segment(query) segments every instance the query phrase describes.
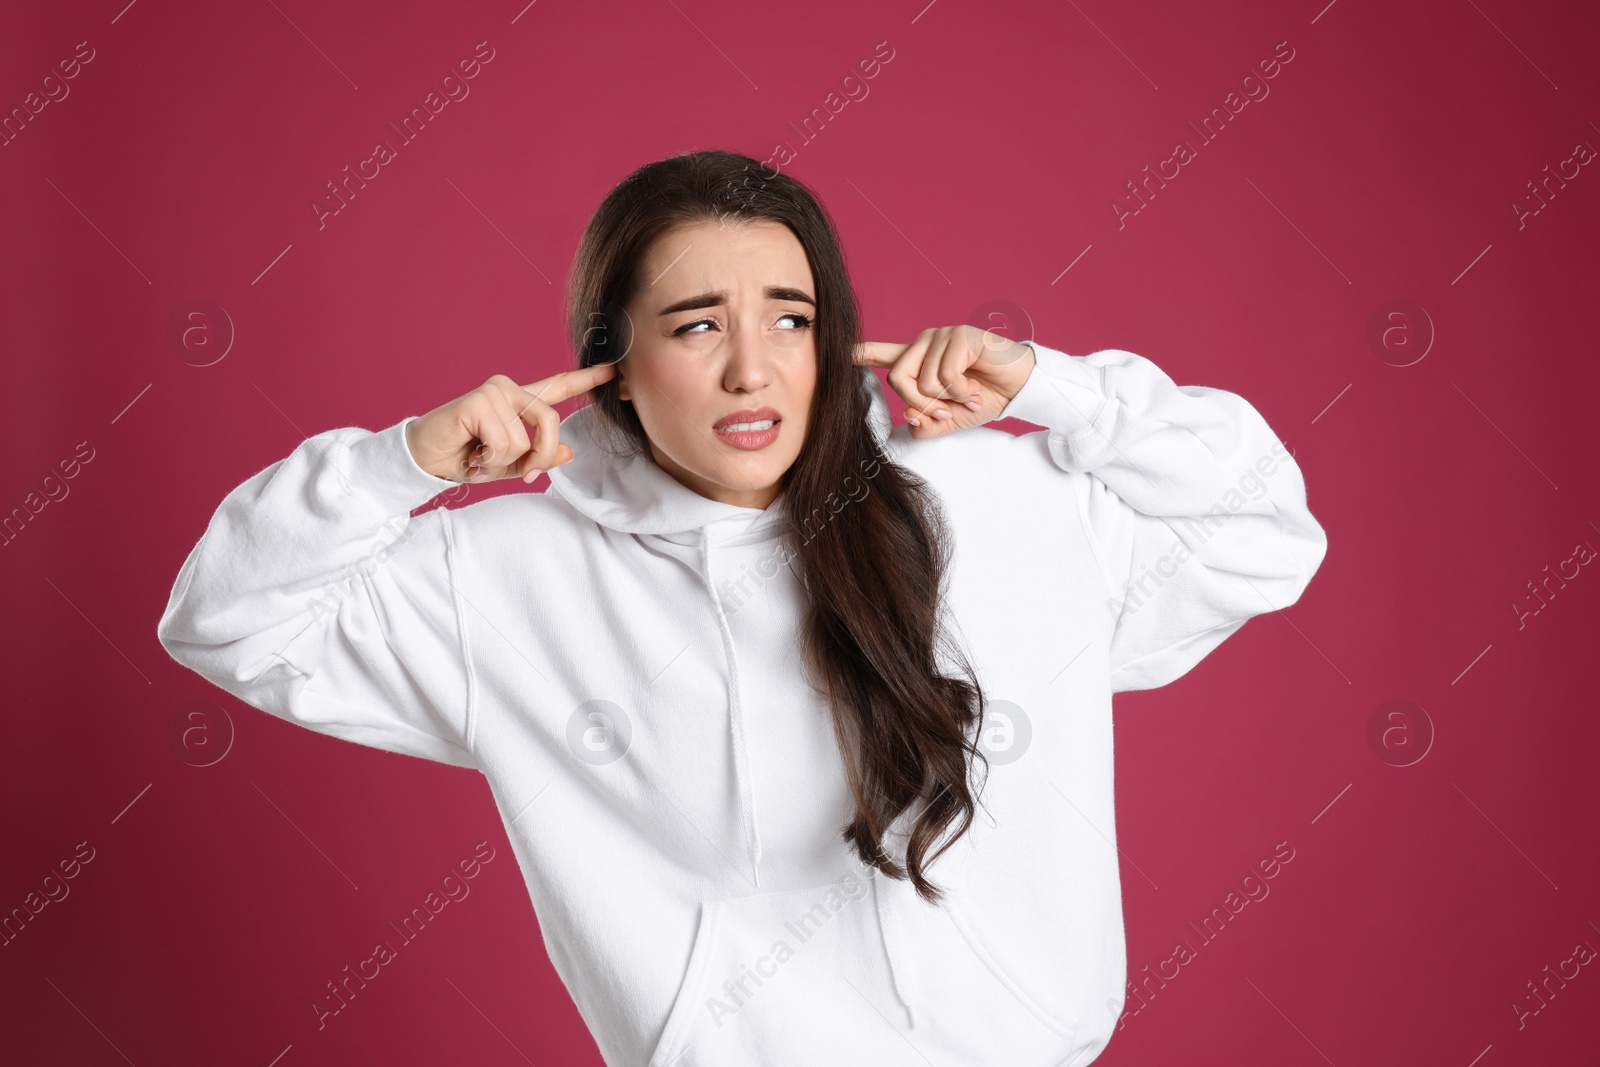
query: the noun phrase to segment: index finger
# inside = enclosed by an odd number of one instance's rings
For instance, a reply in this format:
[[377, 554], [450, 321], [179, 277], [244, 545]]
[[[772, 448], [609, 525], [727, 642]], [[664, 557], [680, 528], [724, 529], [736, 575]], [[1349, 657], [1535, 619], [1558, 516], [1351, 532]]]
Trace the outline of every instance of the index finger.
[[615, 372], [615, 363], [605, 363], [558, 373], [521, 387], [545, 403], [553, 405], [587, 391], [609, 379]]
[[882, 342], [861, 342], [854, 347], [853, 362], [857, 365], [891, 368], [911, 345], [905, 344]]

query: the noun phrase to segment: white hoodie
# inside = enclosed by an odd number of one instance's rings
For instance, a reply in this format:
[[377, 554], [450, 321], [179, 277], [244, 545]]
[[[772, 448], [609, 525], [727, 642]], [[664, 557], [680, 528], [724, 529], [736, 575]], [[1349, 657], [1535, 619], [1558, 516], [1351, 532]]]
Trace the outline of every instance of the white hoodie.
[[[860, 368], [883, 453], [932, 484], [955, 539], [942, 616], [975, 669], [989, 704], [981, 742], [991, 764], [973, 827], [927, 870], [948, 895], [941, 908], [857, 861], [839, 835], [852, 812], [827, 704], [802, 675], [798, 646], [802, 590], [783, 553], [778, 509], [745, 509], [697, 495], [642, 455], [615, 466], [591, 440], [595, 409], [583, 407], [560, 423], [575, 458], [550, 473], [551, 488], [409, 515], [454, 483], [421, 470], [405, 443], [406, 419], [379, 432], [344, 427], [316, 435], [227, 495], [180, 571], [158, 631], [170, 655], [249, 704], [326, 735], [480, 770], [498, 803], [551, 959], [611, 1067], [905, 1064], [1083, 1067], [1107, 1045], [1125, 998], [1125, 948], [1113, 803], [1112, 692], [1158, 687], [1178, 678], [1253, 616], [1294, 604], [1325, 556], [1326, 534], [1308, 511], [1302, 473], [1258, 412], [1235, 393], [1176, 384], [1147, 358], [1112, 348], [1075, 358], [1034, 341], [1037, 367], [1005, 412], [1046, 429], [1021, 436], [982, 426], [919, 441], [891, 423], [879, 376]], [[872, 464], [838, 492], [834, 514], [872, 490]], [[898, 858], [919, 805], [903, 816], [887, 845]]]

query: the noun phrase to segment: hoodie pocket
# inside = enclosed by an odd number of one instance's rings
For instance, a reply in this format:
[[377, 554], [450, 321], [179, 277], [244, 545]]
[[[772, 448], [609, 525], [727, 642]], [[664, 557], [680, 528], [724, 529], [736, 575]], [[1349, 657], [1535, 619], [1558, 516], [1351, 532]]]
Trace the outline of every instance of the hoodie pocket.
[[[1002, 1064], [1006, 1067], [1056, 1067], [1074, 1051], [1075, 1024], [1054, 1016], [973, 933], [964, 915], [905, 898], [909, 884], [855, 871], [835, 882], [805, 889], [702, 902], [699, 925], [680, 989], [647, 1067], [734, 1067], [871, 1063]], [[900, 993], [910, 1001], [909, 1017]]]
[[1059, 1013], [1060, 996], [1051, 1001], [1039, 995], [1040, 990], [1006, 955], [996, 953], [969, 916], [966, 904], [953, 892], [937, 907], [918, 898], [908, 882], [884, 879], [879, 883], [886, 903], [883, 920], [894, 959], [914, 1015], [915, 1027], [908, 1032], [920, 1050], [936, 1050], [946, 1063], [1004, 1065], [1008, 1067], [1066, 1067], [1079, 1053], [1078, 1020]]
[[1023, 978], [1019, 968], [1012, 965], [991, 947], [961, 908], [952, 901], [946, 904], [947, 915], [973, 954], [978, 957], [1011, 996], [1042, 1024], [1051, 1031], [1070, 1040], [1076, 1038], [1077, 1020], [1064, 1018], [1046, 1006], [1046, 1001], [1038, 995], [1040, 989], [1033, 980]]
[[685, 974], [648, 1067], [716, 1067], [783, 1062], [802, 1063], [892, 1061], [909, 1053], [898, 1021], [900, 1014], [878, 917], [874, 881], [854, 870], [837, 881], [800, 889], [701, 902], [699, 925]]

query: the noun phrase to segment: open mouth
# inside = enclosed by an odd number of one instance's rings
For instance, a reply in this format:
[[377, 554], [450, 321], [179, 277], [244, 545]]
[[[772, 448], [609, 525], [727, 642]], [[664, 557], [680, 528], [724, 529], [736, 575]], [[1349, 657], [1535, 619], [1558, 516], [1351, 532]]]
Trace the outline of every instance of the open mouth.
[[746, 417], [746, 413], [741, 412], [724, 420], [713, 429], [720, 439], [737, 448], [748, 450], [757, 450], [768, 446], [778, 439], [781, 431], [781, 419], [774, 415], [770, 417]]

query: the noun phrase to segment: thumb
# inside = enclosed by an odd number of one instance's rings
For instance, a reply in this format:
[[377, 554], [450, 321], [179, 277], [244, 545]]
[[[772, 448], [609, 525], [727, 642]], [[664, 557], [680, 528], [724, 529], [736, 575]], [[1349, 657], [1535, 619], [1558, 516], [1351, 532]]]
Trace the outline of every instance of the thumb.
[[531, 451], [518, 463], [517, 474], [525, 483], [531, 483], [541, 473], [570, 461], [574, 455], [573, 450], [564, 442], [558, 442], [554, 462], [550, 468], [543, 468], [531, 463]]

